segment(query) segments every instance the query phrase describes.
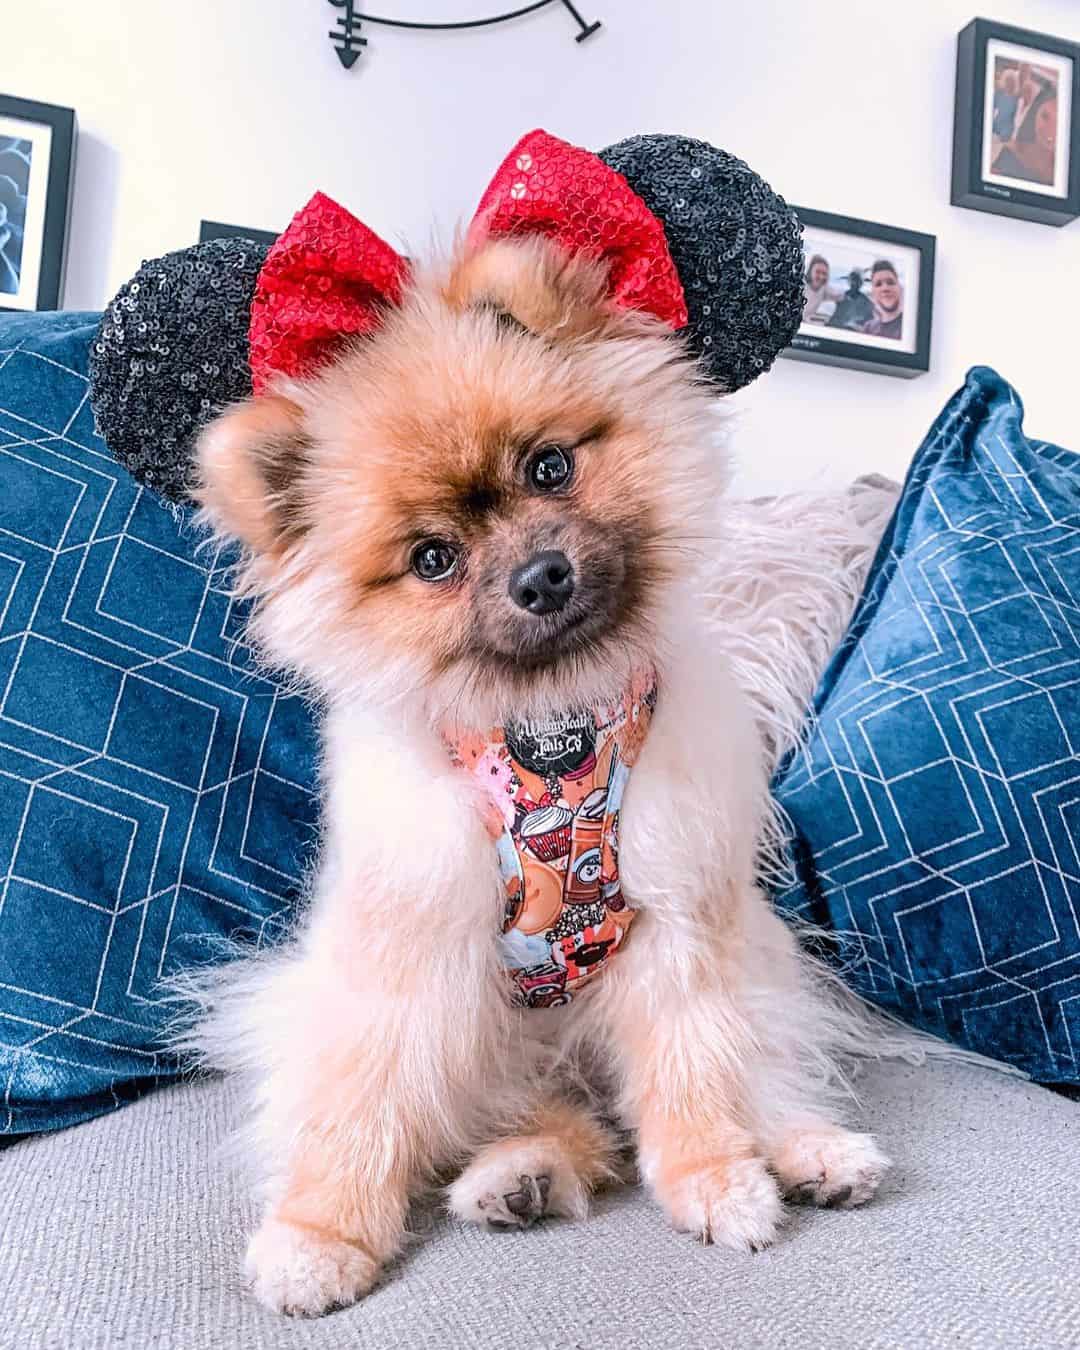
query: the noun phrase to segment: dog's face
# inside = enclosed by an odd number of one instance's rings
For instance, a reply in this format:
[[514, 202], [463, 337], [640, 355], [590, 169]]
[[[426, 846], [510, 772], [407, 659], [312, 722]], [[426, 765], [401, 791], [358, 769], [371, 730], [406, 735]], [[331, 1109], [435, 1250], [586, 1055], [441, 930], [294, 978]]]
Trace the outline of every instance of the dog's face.
[[665, 583], [683, 567], [719, 478], [705, 423], [707, 403], [677, 340], [653, 320], [611, 309], [602, 265], [568, 258], [543, 241], [491, 244], [417, 280], [374, 335], [353, 345], [319, 375], [233, 409], [209, 428], [200, 445], [201, 500], [219, 527], [238, 536], [253, 554], [248, 583], [263, 598], [256, 630], [271, 658], [298, 668], [332, 693], [359, 686], [386, 697], [422, 690], [467, 708], [482, 698], [500, 709], [569, 701], [650, 656]]

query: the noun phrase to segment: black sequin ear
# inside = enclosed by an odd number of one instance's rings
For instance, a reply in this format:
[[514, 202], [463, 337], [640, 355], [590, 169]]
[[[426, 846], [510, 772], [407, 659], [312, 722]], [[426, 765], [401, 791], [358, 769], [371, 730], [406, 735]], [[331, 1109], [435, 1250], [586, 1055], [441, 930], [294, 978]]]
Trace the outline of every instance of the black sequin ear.
[[635, 136], [599, 152], [598, 157], [622, 175], [662, 223], [673, 260], [682, 281], [689, 317], [686, 333], [706, 377], [728, 393], [744, 386], [768, 369], [798, 330], [803, 306], [803, 260], [800, 223], [785, 202], [741, 160], [704, 142], [671, 134]]
[[90, 395], [97, 428], [113, 455], [141, 482], [173, 501], [186, 501], [190, 487], [194, 440], [200, 428], [227, 405], [252, 394], [248, 340], [251, 305], [258, 276], [269, 247], [247, 239], [214, 239], [146, 263], [121, 289], [104, 312], [89, 356]]

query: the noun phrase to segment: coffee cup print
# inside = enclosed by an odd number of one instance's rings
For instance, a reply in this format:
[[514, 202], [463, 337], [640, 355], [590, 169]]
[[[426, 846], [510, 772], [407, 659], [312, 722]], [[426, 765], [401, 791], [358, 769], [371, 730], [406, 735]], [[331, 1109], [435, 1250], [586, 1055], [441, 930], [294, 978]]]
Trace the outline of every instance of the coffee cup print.
[[604, 788], [596, 788], [585, 798], [573, 819], [565, 893], [565, 899], [567, 904], [594, 904], [601, 896], [602, 850], [604, 823], [606, 808], [606, 792]]

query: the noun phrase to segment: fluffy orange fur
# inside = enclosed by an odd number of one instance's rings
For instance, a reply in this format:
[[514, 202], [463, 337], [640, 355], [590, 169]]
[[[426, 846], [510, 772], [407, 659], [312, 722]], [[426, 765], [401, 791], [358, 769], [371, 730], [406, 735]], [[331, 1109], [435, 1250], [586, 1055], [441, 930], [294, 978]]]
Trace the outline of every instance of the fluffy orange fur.
[[[755, 855], [767, 815], [768, 759], [751, 706], [726, 666], [707, 593], [720, 563], [715, 519], [727, 469], [713, 442], [710, 406], [678, 339], [655, 321], [608, 305], [604, 267], [534, 240], [492, 243], [417, 274], [375, 334], [349, 345], [321, 372], [226, 412], [202, 437], [200, 499], [213, 526], [247, 546], [239, 587], [255, 598], [253, 635], [267, 659], [294, 672], [325, 699], [325, 843], [308, 913], [285, 948], [227, 966], [198, 992], [208, 1009], [192, 1040], [208, 1061], [245, 1071], [252, 1084], [251, 1144], [265, 1177], [266, 1216], [248, 1251], [248, 1272], [259, 1298], [279, 1310], [310, 1315], [364, 1294], [403, 1242], [409, 1197], [453, 1169], [450, 1204], [462, 1219], [521, 1227], [543, 1214], [577, 1215], [615, 1168], [616, 1142], [592, 1107], [596, 1079], [623, 1125], [637, 1131], [641, 1171], [676, 1225], [743, 1250], [768, 1244], [782, 1216], [781, 1186], [823, 1203], [868, 1199], [888, 1163], [869, 1140], [834, 1125], [829, 1054], [858, 1040], [852, 1023], [800, 958], [794, 940], [754, 885]], [[623, 807], [620, 839], [625, 888], [640, 917], [612, 969], [564, 1010], [511, 1008], [495, 950], [502, 904], [493, 848], [475, 786], [450, 765], [438, 733], [449, 720], [477, 729], [610, 697], [642, 665], [659, 670], [661, 698]], [[555, 548], [571, 559], [583, 601], [574, 625], [527, 613], [507, 592], [510, 570], [540, 550]], [[574, 458], [566, 490], [538, 492], [528, 466], [551, 445]], [[431, 538], [453, 549], [456, 566], [438, 581], [423, 581], [413, 569], [414, 549]]]
[[[651, 606], [658, 584], [678, 560], [678, 543], [701, 504], [693, 500], [696, 478], [668, 447], [683, 422], [701, 420], [705, 396], [693, 386], [679, 341], [653, 320], [612, 310], [604, 301], [605, 269], [586, 259], [566, 259], [540, 241], [524, 244], [497, 243], [458, 258], [445, 274], [421, 278], [372, 339], [352, 345], [322, 376], [236, 408], [219, 420], [203, 441], [199, 498], [217, 524], [244, 541], [254, 553], [255, 589], [273, 618], [275, 591], [306, 581], [319, 587], [320, 652], [273, 634], [265, 642], [271, 656], [310, 674], [317, 685], [335, 684], [338, 659], [351, 660], [358, 639], [387, 653], [412, 684], [441, 676], [448, 693], [473, 684], [499, 701], [549, 690], [556, 673], [524, 690], [512, 660], [494, 662], [482, 630], [490, 575], [509, 556], [525, 556], [531, 541], [558, 535], [586, 564], [616, 559], [625, 572], [619, 630], [587, 652], [592, 662], [611, 657], [621, 667], [656, 638]], [[523, 487], [522, 466], [530, 450], [548, 443], [574, 447], [578, 460], [572, 492], [556, 501], [535, 498]], [[449, 537], [463, 545], [468, 561], [450, 586], [428, 587], [409, 571], [410, 548], [424, 536]]]

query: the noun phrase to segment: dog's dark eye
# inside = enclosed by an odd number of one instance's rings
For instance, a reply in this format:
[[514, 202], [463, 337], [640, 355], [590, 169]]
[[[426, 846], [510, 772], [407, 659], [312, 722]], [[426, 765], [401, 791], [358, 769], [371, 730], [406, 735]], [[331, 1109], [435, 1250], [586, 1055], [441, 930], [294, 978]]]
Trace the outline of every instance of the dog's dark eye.
[[422, 580], [431, 582], [446, 579], [455, 571], [459, 560], [459, 549], [443, 539], [423, 539], [414, 549], [411, 556], [411, 567], [415, 574]]
[[528, 477], [533, 488], [540, 492], [549, 492], [565, 486], [571, 479], [573, 472], [573, 458], [569, 451], [553, 444], [542, 448], [530, 459], [528, 467]]

